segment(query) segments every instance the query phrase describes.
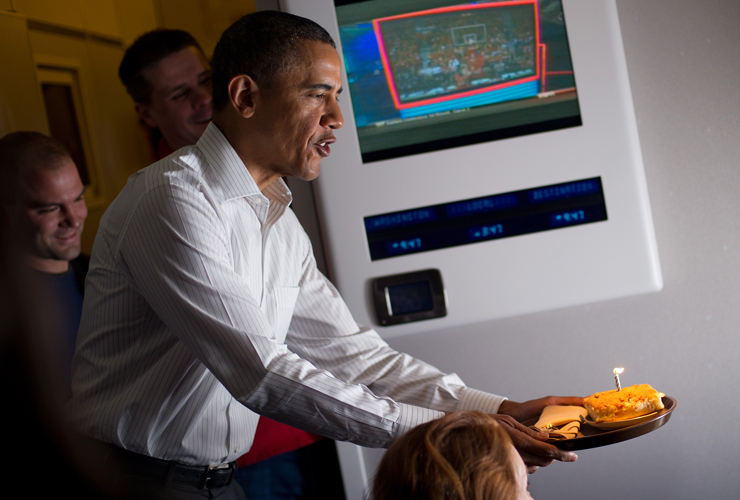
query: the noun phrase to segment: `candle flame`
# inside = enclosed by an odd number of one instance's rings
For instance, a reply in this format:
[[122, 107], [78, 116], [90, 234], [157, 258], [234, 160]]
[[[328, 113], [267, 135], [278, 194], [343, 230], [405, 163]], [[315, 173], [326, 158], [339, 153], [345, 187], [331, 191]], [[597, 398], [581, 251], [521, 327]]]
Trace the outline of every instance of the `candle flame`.
[[614, 374], [617, 375], [623, 373], [624, 369], [625, 368], [615, 368], [614, 370]]

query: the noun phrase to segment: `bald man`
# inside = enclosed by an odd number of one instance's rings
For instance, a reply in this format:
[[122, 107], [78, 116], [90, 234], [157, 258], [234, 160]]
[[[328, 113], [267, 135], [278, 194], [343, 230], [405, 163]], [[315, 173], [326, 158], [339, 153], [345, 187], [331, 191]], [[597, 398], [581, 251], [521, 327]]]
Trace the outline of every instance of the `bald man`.
[[22, 251], [24, 264], [31, 269], [56, 303], [49, 306], [51, 311], [56, 306], [63, 373], [67, 380], [71, 380], [70, 367], [81, 315], [85, 276], [90, 258], [81, 254], [81, 237], [87, 212], [84, 196], [85, 188], [80, 178], [76, 165], [64, 147], [54, 139], [38, 132], [14, 132], [0, 139], [0, 162], [5, 169], [9, 169], [10, 186], [5, 186], [11, 197], [3, 201], [9, 205], [13, 228]]

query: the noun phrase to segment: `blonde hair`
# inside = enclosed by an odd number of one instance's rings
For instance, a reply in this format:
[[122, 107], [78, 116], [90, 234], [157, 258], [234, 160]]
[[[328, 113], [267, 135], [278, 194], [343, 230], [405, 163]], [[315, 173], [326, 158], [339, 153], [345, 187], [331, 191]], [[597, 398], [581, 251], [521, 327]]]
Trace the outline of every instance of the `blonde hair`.
[[508, 435], [492, 417], [484, 413], [475, 411], [454, 412], [442, 418], [419, 426], [406, 433], [389, 447], [378, 468], [373, 483], [372, 500], [516, 500], [518, 492], [514, 460], [510, 450], [511, 441]]

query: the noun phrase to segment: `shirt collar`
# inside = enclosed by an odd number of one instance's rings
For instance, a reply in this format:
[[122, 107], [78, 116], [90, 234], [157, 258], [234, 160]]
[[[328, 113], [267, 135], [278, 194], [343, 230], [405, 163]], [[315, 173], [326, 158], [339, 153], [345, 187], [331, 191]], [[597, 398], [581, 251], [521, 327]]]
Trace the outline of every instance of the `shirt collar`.
[[205, 156], [209, 165], [209, 172], [205, 172], [212, 182], [220, 186], [225, 200], [229, 200], [261, 194], [259, 188], [246, 167], [234, 149], [217, 126], [212, 121], [196, 144], [197, 149]]

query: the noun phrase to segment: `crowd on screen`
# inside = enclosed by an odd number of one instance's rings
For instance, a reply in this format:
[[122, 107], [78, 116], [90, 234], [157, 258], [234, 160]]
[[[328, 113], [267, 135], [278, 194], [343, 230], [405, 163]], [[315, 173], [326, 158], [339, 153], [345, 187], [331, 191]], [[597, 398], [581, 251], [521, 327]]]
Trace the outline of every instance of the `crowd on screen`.
[[534, 27], [531, 10], [519, 10], [502, 17], [491, 13], [471, 18], [469, 14], [440, 15], [391, 21], [381, 26], [383, 39], [396, 88], [402, 100], [411, 100], [436, 94], [456, 92], [486, 84], [491, 84], [534, 72], [536, 57]]

